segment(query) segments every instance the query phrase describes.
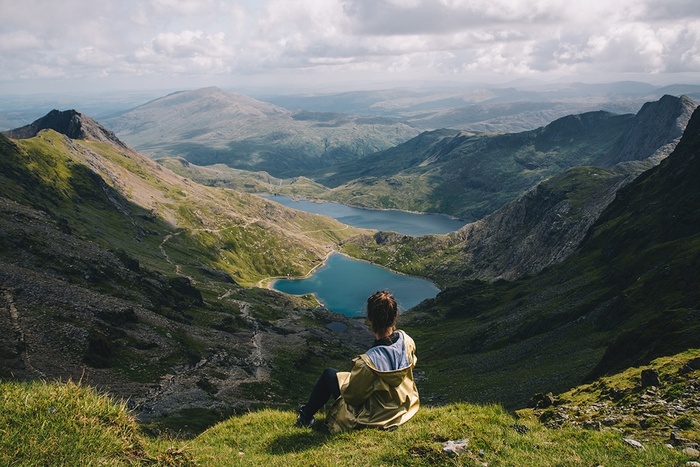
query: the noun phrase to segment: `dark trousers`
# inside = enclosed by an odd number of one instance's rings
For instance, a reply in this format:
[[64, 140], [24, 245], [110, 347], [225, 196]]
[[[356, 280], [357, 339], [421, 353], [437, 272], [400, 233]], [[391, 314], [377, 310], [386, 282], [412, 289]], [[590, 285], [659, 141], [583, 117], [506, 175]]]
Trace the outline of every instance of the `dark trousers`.
[[321, 409], [332, 396], [334, 400], [340, 396], [340, 390], [336, 374], [338, 371], [332, 368], [326, 368], [319, 378], [311, 393], [309, 400], [304, 408], [304, 412], [308, 417], [312, 417], [317, 411]]

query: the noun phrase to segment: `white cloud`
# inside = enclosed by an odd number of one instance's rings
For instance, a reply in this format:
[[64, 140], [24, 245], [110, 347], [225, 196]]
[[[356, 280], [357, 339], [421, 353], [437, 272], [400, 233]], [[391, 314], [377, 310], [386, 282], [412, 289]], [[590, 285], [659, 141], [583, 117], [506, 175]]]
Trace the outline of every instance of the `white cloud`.
[[64, 0], [60, 2], [0, 0], [0, 79], [6, 82], [46, 77], [173, 76], [231, 77], [280, 73], [286, 76], [323, 73], [327, 80], [346, 72], [364, 70], [373, 78], [448, 76], [468, 78], [476, 73], [511, 77], [557, 73], [582, 73], [606, 76], [610, 73], [700, 73], [700, 4], [695, 0], [593, 0], [569, 2], [558, 0], [536, 0], [517, 2], [510, 0], [231, 0]]
[[40, 49], [45, 44], [38, 36], [27, 31], [12, 31], [7, 33], [0, 33], [0, 51], [4, 54], [10, 54], [21, 53], [32, 50]]

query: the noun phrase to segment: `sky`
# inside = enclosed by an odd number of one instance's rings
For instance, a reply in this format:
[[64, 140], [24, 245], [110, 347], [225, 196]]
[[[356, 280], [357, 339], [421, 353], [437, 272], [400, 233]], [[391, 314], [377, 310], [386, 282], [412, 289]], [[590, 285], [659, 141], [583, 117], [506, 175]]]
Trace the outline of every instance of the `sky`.
[[325, 91], [393, 87], [419, 82], [504, 83], [516, 80], [563, 80], [593, 82], [632, 80], [661, 84], [683, 83], [700, 84], [700, 0], [141, 0], [0, 0], [0, 94], [105, 91], [124, 89], [189, 89], [208, 86]]

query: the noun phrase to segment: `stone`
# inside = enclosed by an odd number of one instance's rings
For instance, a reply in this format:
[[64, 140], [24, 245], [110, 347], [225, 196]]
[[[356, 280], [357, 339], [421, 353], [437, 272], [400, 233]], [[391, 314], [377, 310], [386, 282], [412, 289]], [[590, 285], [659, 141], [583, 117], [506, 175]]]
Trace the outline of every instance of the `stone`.
[[645, 450], [644, 446], [639, 442], [630, 438], [624, 438], [623, 441], [627, 444], [635, 448], [636, 449]]
[[552, 393], [545, 394], [541, 393], [537, 393], [530, 399], [529, 407], [536, 408], [546, 408], [550, 407], [555, 404], [555, 399]]
[[660, 385], [659, 376], [657, 371], [653, 369], [646, 369], [641, 372], [641, 384], [642, 388], [652, 387], [650, 386], [659, 387]]
[[449, 440], [442, 443], [443, 448], [443, 452], [444, 452], [451, 456], [458, 456], [462, 454], [466, 449], [468, 445], [469, 441], [468, 439], [455, 440], [457, 441]]
[[686, 447], [681, 451], [685, 454], [691, 457], [695, 458], [699, 458], [700, 456], [700, 451], [694, 448], [690, 447]]

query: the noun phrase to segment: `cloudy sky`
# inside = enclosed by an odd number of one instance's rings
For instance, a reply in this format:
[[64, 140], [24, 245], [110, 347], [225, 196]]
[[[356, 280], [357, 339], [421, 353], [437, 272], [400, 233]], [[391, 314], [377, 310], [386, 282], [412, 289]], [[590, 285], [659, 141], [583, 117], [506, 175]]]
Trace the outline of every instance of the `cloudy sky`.
[[414, 80], [434, 80], [504, 82], [520, 78], [547, 79], [569, 78], [583, 81], [640, 80], [661, 84], [681, 82], [700, 84], [700, 0], [73, 0], [0, 0], [0, 93], [82, 90], [181, 88], [214, 85], [230, 88], [252, 86], [288, 87], [326, 90], [399, 85]]

